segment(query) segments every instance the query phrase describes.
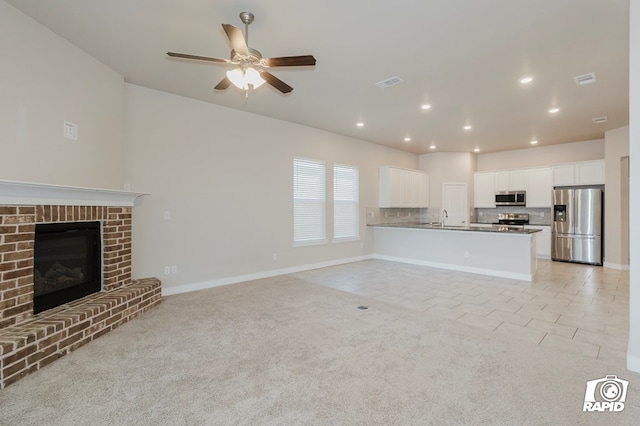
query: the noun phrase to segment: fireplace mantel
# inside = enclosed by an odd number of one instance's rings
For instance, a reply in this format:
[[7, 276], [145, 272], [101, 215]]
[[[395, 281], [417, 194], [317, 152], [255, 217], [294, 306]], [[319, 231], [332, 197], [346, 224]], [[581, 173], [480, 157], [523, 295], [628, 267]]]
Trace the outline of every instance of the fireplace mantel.
[[126, 191], [80, 187], [13, 181], [0, 180], [0, 205], [60, 205], [83, 206], [120, 206], [133, 207], [138, 197], [149, 194]]

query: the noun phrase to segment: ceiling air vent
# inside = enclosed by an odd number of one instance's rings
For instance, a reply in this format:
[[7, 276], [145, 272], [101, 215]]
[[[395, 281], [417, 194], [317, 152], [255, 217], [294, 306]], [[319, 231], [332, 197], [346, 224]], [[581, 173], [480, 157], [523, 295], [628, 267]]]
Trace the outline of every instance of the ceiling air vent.
[[596, 117], [592, 119], [593, 122], [597, 124], [598, 124], [602, 123], [607, 122], [608, 118], [606, 116], [602, 116], [600, 117]]
[[400, 77], [396, 76], [394, 76], [374, 84], [376, 86], [380, 88], [386, 88], [402, 83], [403, 81]]
[[574, 81], [575, 81], [577, 85], [582, 85], [594, 83], [596, 82], [596, 77], [594, 72], [586, 74], [580, 75], [574, 77]]

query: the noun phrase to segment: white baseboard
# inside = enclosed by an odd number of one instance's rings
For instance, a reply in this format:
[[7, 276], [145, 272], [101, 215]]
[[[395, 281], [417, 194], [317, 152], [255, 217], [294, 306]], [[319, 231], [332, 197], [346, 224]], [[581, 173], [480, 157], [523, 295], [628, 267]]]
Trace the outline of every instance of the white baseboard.
[[489, 269], [471, 267], [434, 262], [415, 259], [373, 254], [371, 258], [397, 262], [436, 268], [465, 272], [501, 277], [525, 281], [533, 281], [533, 275], [527, 274], [512, 273]]
[[354, 257], [303, 265], [286, 268], [271, 270], [255, 273], [224, 278], [208, 281], [186, 284], [167, 288], [165, 287], [162, 288], [162, 295], [167, 296], [194, 291], [237, 283], [253, 280], [300, 272], [315, 269], [356, 262], [374, 258], [370, 255]]
[[625, 270], [630, 270], [630, 265], [617, 264], [604, 261], [603, 265], [606, 269], [607, 268], [627, 271]]

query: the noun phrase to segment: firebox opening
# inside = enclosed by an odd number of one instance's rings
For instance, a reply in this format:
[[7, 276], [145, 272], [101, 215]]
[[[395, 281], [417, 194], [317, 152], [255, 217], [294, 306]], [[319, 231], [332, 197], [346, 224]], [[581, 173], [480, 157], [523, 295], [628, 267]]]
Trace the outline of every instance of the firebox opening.
[[34, 252], [34, 313], [38, 313], [100, 291], [102, 287], [101, 258], [100, 222], [75, 222], [70, 223], [36, 224]]

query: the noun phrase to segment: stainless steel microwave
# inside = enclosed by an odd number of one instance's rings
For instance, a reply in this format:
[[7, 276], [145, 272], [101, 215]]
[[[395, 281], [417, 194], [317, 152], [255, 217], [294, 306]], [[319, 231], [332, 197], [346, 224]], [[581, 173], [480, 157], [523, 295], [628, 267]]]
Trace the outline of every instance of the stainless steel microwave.
[[505, 191], [501, 192], [495, 192], [495, 206], [526, 206], [526, 191]]

